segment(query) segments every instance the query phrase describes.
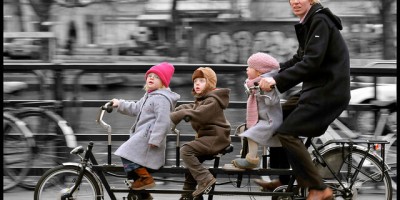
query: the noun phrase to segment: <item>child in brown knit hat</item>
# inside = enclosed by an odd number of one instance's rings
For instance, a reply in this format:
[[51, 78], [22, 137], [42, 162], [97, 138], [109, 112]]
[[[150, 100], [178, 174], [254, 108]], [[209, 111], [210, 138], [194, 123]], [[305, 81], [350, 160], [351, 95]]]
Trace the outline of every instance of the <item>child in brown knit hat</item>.
[[[246, 118], [246, 128], [248, 129], [239, 136], [248, 140], [248, 152], [245, 158], [238, 158], [233, 160], [232, 163], [236, 168], [247, 169], [258, 168], [260, 160], [257, 154], [259, 145], [263, 146], [274, 147], [281, 146], [280, 141], [275, 137], [273, 137], [274, 132], [282, 124], [282, 111], [280, 103], [279, 92], [275, 89], [269, 92], [262, 94], [255, 89], [250, 89], [248, 92], [247, 111]], [[268, 54], [259, 52], [250, 56], [247, 62], [248, 65], [247, 72], [248, 77], [245, 82], [245, 88], [251, 88], [264, 77], [271, 76], [279, 72], [279, 64], [277, 60]]]
[[225, 88], [216, 88], [217, 81], [217, 77], [214, 71], [208, 67], [199, 67], [192, 75], [193, 86], [192, 93], [195, 98], [194, 103], [184, 104], [177, 107], [170, 115], [172, 121], [176, 126], [184, 117], [188, 116], [192, 127], [196, 133], [195, 140], [189, 142], [183, 145], [180, 150], [180, 155], [184, 163], [189, 170], [190, 174], [185, 174], [185, 182], [183, 188], [185, 190], [195, 190], [192, 194], [189, 192], [182, 195], [181, 199], [202, 199], [202, 194], [209, 188], [216, 183], [216, 180], [209, 170], [202, 165], [206, 158], [216, 154], [230, 145], [230, 124], [225, 117], [224, 112], [229, 103], [229, 96], [230, 90]]

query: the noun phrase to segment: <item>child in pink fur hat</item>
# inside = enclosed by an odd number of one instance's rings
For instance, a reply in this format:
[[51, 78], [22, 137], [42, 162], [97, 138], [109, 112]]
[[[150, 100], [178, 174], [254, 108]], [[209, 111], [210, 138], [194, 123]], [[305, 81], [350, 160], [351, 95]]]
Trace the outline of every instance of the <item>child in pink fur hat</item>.
[[276, 88], [269, 92], [260, 93], [260, 91], [253, 89], [248, 89], [256, 85], [255, 83], [260, 81], [262, 77], [269, 77], [279, 72], [279, 64], [277, 60], [268, 54], [259, 52], [251, 55], [247, 61], [248, 66], [247, 69], [247, 75], [248, 77], [245, 82], [245, 86], [248, 92], [247, 110], [246, 119], [246, 126], [247, 130], [240, 134], [240, 137], [247, 138], [248, 144], [248, 152], [245, 158], [234, 159], [232, 163], [236, 168], [247, 169], [258, 168], [260, 160], [257, 154], [259, 145], [263, 146], [276, 147], [281, 146], [280, 142], [277, 138], [273, 136], [275, 130], [279, 127], [282, 122], [282, 111], [280, 103], [279, 93]]

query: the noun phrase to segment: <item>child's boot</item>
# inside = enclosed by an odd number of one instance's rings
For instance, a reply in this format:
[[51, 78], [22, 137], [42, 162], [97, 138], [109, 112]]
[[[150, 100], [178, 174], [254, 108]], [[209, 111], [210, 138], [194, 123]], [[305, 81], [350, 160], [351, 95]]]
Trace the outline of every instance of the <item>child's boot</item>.
[[153, 178], [144, 167], [142, 167], [137, 169], [136, 168], [135, 173], [140, 177], [136, 180], [135, 180], [130, 189], [137, 190], [149, 189], [155, 186], [155, 183]]
[[212, 174], [210, 174], [208, 178], [199, 182], [196, 190], [192, 193], [193, 197], [197, 197], [203, 194], [203, 193], [208, 194], [212, 188], [212, 187], [216, 182], [216, 180]]
[[250, 169], [257, 168], [259, 165], [260, 160], [258, 156], [257, 156], [253, 158], [248, 154], [247, 153], [246, 158], [238, 158], [233, 160], [232, 163], [234, 165], [239, 168], [246, 169]]
[[197, 196], [196, 198], [192, 196], [192, 191], [195, 190], [196, 190], [197, 183], [196, 181], [190, 173], [185, 173], [185, 179], [183, 187], [183, 190], [188, 190], [188, 192], [182, 194], [180, 199], [178, 200], [203, 200], [203, 196], [201, 195]]

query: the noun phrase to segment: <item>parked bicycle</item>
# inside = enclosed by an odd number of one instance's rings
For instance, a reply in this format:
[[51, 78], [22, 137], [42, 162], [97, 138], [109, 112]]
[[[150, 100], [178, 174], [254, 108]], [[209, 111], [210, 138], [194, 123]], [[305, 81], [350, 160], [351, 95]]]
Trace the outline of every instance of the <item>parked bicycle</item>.
[[[332, 140], [319, 146], [314, 143], [312, 138], [306, 138], [306, 147], [313, 147], [312, 155], [314, 161], [325, 181], [334, 192], [336, 199], [357, 199], [358, 193], [371, 191], [372, 188], [378, 191], [379, 199], [392, 200], [392, 187], [389, 173], [390, 169], [385, 163], [385, 151], [381, 151], [379, 156], [373, 147], [378, 143], [383, 150], [388, 141], [378, 140], [358, 140], [344, 139]], [[125, 193], [127, 199], [140, 199], [140, 191], [134, 191], [127, 188], [116, 188], [111, 186], [106, 175], [110, 175], [115, 177], [126, 178], [123, 169], [122, 165], [111, 164], [111, 126], [102, 120], [106, 110], [111, 113], [112, 109], [109, 102], [100, 108], [96, 121], [108, 131], [108, 164], [98, 164], [93, 154], [93, 142], [89, 142], [86, 151], [81, 145], [70, 152], [80, 158], [80, 162], [74, 162], [64, 163], [47, 171], [39, 180], [34, 193], [34, 200], [54, 199], [55, 195], [59, 199], [104, 199], [104, 188], [112, 200], [116, 199], [115, 193]], [[274, 199], [304, 199], [307, 195], [307, 188], [298, 188], [295, 183], [294, 175], [292, 170], [262, 168], [251, 170], [226, 170], [218, 167], [220, 157], [216, 156], [214, 166], [210, 170], [215, 176], [223, 174], [236, 177], [236, 178], [224, 183], [219, 182], [208, 192], [208, 199], [212, 199], [214, 195], [251, 195], [270, 196]], [[223, 191], [218, 189], [218, 185], [225, 184], [230, 184], [234, 187], [240, 187], [242, 175], [278, 175], [280, 174], [293, 175], [289, 185], [281, 186], [271, 192], [243, 191], [235, 190]], [[180, 166], [178, 153], [177, 155], [176, 166], [166, 166], [158, 170], [157, 173], [183, 174], [188, 170]], [[151, 193], [180, 194], [189, 191], [164, 189], [160, 190], [145, 190]], [[179, 149], [179, 132], [177, 132], [177, 149]], [[218, 156], [229, 152], [230, 146]]]
[[9, 113], [5, 112], [3, 114], [3, 191], [9, 190], [13, 188], [26, 178], [28, 174], [30, 167], [32, 163], [32, 157], [36, 150], [36, 146], [33, 134], [26, 125], [26, 123], [15, 117]]
[[[77, 146], [76, 138], [72, 129], [65, 120], [51, 109], [57, 107], [57, 102], [49, 101], [31, 101], [28, 103], [12, 103], [8, 100], [3, 100], [3, 111], [23, 121], [26, 126], [32, 133], [33, 138], [35, 141], [35, 149], [29, 159], [31, 163], [25, 168], [28, 170], [29, 175], [20, 180], [18, 185], [27, 189], [34, 189], [39, 178], [47, 170], [69, 160], [70, 156], [69, 152]], [[6, 91], [19, 92], [24, 89], [19, 87], [15, 89]], [[13, 170], [18, 171], [21, 169], [9, 167], [8, 170]], [[8, 131], [5, 127], [4, 132]]]

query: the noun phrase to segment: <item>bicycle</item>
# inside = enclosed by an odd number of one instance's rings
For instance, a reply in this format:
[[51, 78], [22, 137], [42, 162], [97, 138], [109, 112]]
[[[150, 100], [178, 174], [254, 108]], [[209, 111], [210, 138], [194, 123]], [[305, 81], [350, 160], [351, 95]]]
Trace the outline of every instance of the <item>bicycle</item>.
[[33, 134], [29, 129], [24, 122], [9, 113], [5, 112], [3, 114], [3, 180], [3, 192], [11, 189], [18, 185], [28, 174], [32, 161], [32, 156], [36, 150], [36, 146]]
[[[35, 101], [20, 103], [12, 103], [8, 100], [4, 100], [3, 103], [4, 107], [2, 112], [6, 112], [23, 121], [33, 134], [33, 139], [35, 140], [36, 150], [30, 159], [32, 164], [26, 169], [29, 169], [29, 175], [20, 181], [18, 185], [24, 188], [33, 190], [34, 189], [39, 178], [46, 170], [58, 165], [69, 160], [69, 153], [73, 148], [77, 146], [76, 138], [72, 129], [62, 117], [49, 108], [58, 107], [57, 102], [49, 101], [48, 102], [42, 101]], [[7, 170], [20, 170], [16, 169], [8, 168]], [[15, 89], [19, 92], [20, 92], [20, 89]], [[13, 90], [11, 91], [15, 92], [17, 91]]]
[[[358, 192], [362, 192], [369, 191], [371, 187], [379, 188], [380, 194], [380, 199], [392, 200], [392, 186], [388, 172], [390, 169], [385, 163], [384, 155], [385, 151], [380, 151], [381, 155], [376, 154], [374, 150], [375, 144], [379, 144], [383, 150], [388, 142], [381, 140], [356, 140], [346, 139], [332, 140], [318, 146], [313, 142], [313, 138], [307, 138], [305, 143], [307, 147], [311, 146], [314, 149], [311, 154], [314, 162], [323, 176], [325, 181], [333, 190], [336, 198], [349, 199], [356, 199]], [[65, 163], [49, 170], [40, 178], [34, 192], [34, 200], [40, 200], [53, 199], [55, 195], [60, 199], [104, 199], [104, 188], [112, 200], [116, 200], [115, 192], [127, 194], [126, 198], [130, 200], [135, 199], [140, 199], [140, 191], [134, 191], [127, 188], [115, 188], [110, 185], [105, 175], [109, 175], [122, 178], [126, 178], [121, 165], [111, 164], [111, 126], [102, 120], [105, 111], [111, 112], [110, 101], [101, 107], [96, 121], [108, 131], [108, 163], [102, 165], [98, 164], [92, 152], [93, 148], [93, 142], [89, 142], [86, 151], [81, 145], [70, 152], [80, 157], [80, 162], [71, 163]], [[233, 175], [237, 176], [237, 180], [232, 180], [222, 183], [219, 182], [207, 192], [209, 199], [212, 199], [213, 195], [248, 195], [271, 196], [274, 200], [283, 199], [304, 199], [307, 195], [306, 188], [300, 188], [295, 185], [295, 178], [292, 170], [260, 168], [252, 170], [232, 171], [219, 168], [218, 165], [219, 159], [215, 158], [214, 167], [209, 169], [214, 175], [218, 174]], [[232, 184], [233, 187], [239, 188], [243, 175], [281, 175], [279, 174], [291, 175], [292, 179], [288, 185], [279, 187], [272, 192], [238, 191], [220, 191], [216, 189], [216, 185], [227, 184]], [[179, 154], [177, 154], [176, 166], [166, 166], [158, 170], [159, 173], [182, 174], [188, 170], [179, 165]], [[180, 194], [188, 191], [178, 190], [155, 190], [145, 190], [151, 193]], [[179, 148], [179, 131], [177, 131], [177, 151]], [[227, 147], [227, 151], [223, 151], [219, 156], [224, 153], [228, 153], [230, 148]], [[367, 147], [359, 145], [364, 143]], [[83, 157], [80, 155], [85, 153]]]

